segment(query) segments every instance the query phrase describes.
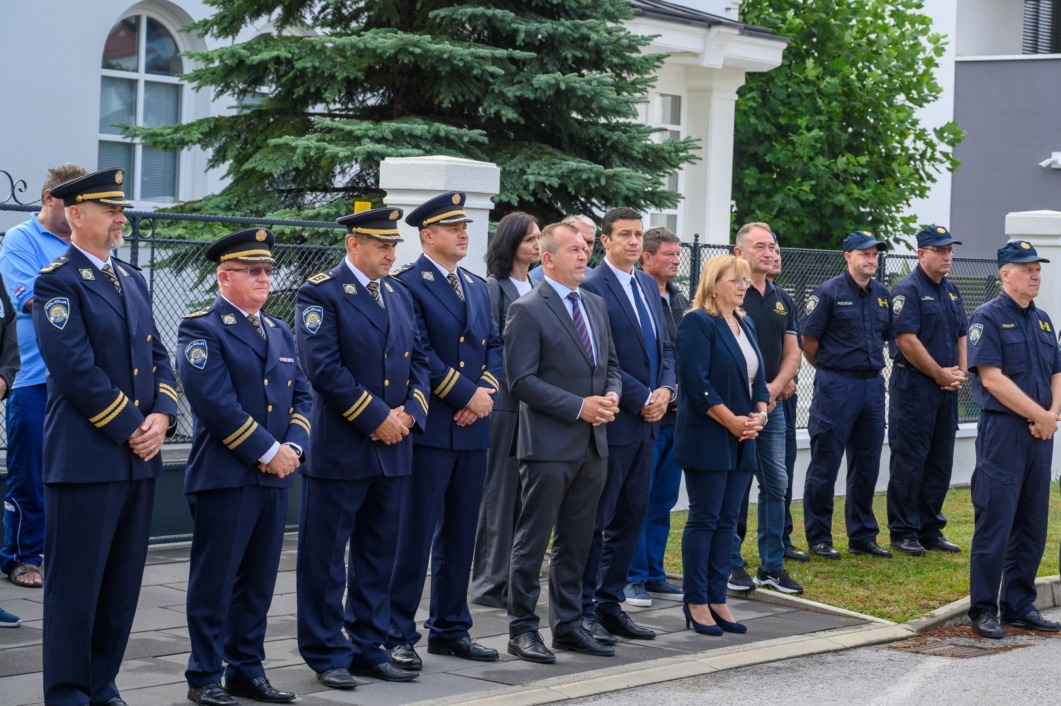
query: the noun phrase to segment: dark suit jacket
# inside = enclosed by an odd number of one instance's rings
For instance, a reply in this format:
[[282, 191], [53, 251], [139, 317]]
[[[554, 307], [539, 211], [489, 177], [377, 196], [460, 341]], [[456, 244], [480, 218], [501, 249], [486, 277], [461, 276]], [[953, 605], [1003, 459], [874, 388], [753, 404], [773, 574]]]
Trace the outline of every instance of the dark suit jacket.
[[429, 397], [427, 362], [416, 325], [412, 299], [406, 287], [392, 278], [384, 278], [379, 291], [387, 309], [381, 308], [344, 262], [332, 270], [312, 276], [299, 289], [296, 301], [296, 331], [300, 358], [314, 393], [309, 463], [301, 469], [303, 475], [328, 479], [363, 479], [378, 476], [403, 476], [411, 474], [412, 434], [393, 446], [369, 438], [393, 409], [402, 404], [415, 421], [414, 432], [422, 432], [426, 423]]
[[194, 434], [185, 477], [185, 492], [258, 485], [277, 487], [291, 487], [293, 475], [283, 478], [258, 470], [258, 460], [275, 442], [296, 444], [304, 453], [309, 451], [311, 400], [309, 385], [297, 361], [293, 335], [285, 323], [261, 311], [260, 320], [268, 338], [264, 341], [240, 311], [220, 296], [210, 308], [185, 316], [178, 329], [177, 364], [179, 374], [194, 417]]
[[579, 418], [584, 397], [614, 392], [620, 396], [622, 392], [622, 380], [603, 300], [590, 292], [580, 292], [583, 310], [589, 319], [597, 355], [596, 365], [592, 368], [566, 305], [550, 283], [544, 283], [510, 305], [505, 331], [506, 343], [505, 369], [510, 392], [521, 403], [516, 455], [521, 460], [544, 461], [573, 461], [582, 459], [591, 443], [602, 458], [608, 454], [605, 425], [594, 427]]
[[710, 316], [703, 308], [692, 310], [682, 318], [676, 333], [679, 400], [675, 432], [675, 464], [687, 470], [756, 470], [755, 441], [740, 441], [722, 425], [707, 416], [708, 410], [715, 405], [724, 404], [736, 415], [745, 415], [755, 410], [756, 403], [768, 401], [763, 361], [756, 342], [754, 323], [747, 317], [737, 317], [742, 329], [752, 343], [759, 360], [759, 369], [749, 393], [747, 363], [736, 339], [723, 318]]
[[[504, 327], [507, 320], [509, 306], [521, 296], [510, 278], [497, 279], [491, 275], [486, 278], [491, 302], [491, 315], [498, 328], [500, 338], [504, 343]], [[495, 398], [494, 410], [518, 411], [518, 402], [509, 394], [507, 382], [503, 373], [500, 380], [501, 386]], [[532, 288], [539, 286], [541, 282], [528, 278]]]
[[394, 276], [407, 286], [413, 298], [417, 324], [429, 365], [429, 384], [432, 391], [426, 430], [414, 440], [415, 444], [455, 450], [481, 450], [489, 447], [489, 418], [484, 418], [464, 427], [457, 425], [453, 415], [468, 404], [478, 387], [499, 388], [503, 370], [501, 342], [491, 316], [488, 290], [484, 279], [458, 267], [456, 274], [460, 278], [465, 299], [463, 304], [449, 282], [426, 256], [421, 255], [414, 264], [402, 269]]
[[673, 390], [675, 386], [674, 359], [669, 335], [667, 331], [657, 284], [651, 276], [635, 268], [633, 274], [640, 287], [640, 295], [656, 323], [656, 352], [660, 363], [656, 379], [651, 381], [649, 356], [640, 322], [626, 292], [610, 266], [604, 263], [587, 275], [582, 289], [599, 295], [605, 300], [618, 361], [622, 371], [622, 394], [619, 413], [614, 421], [606, 426], [609, 444], [616, 446], [633, 445], [658, 434], [659, 422], [646, 424], [640, 412], [652, 392], [659, 387], [667, 387]]
[[0, 281], [0, 375], [6, 383], [6, 390], [0, 399], [6, 398], [10, 392], [14, 379], [20, 368], [20, 359], [17, 335], [16, 312], [8, 296], [7, 290], [1, 278]]
[[150, 294], [145, 281], [136, 268], [115, 258], [111, 258], [124, 292], [120, 296], [108, 279], [73, 245], [65, 254], [43, 269], [35, 284], [33, 319], [40, 350], [48, 371], [48, 396], [45, 421], [44, 481], [50, 483], [88, 483], [148, 479], [162, 474], [161, 454], [146, 462], [133, 453], [127, 441], [149, 414], [156, 412], [177, 416], [176, 383], [169, 356], [153, 322]]

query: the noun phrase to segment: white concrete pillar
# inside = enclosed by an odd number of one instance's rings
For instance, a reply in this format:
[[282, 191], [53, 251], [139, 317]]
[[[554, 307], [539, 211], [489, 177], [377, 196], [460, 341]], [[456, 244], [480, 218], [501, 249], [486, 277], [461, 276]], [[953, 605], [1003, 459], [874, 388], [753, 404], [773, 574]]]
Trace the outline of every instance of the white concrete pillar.
[[[1039, 293], [1035, 301], [1036, 306], [1048, 313], [1056, 327], [1061, 326], [1061, 212], [1045, 210], [1008, 213], [1005, 220], [1005, 233], [1008, 240], [1025, 240], [1031, 243], [1039, 254], [1052, 262], [1043, 264], [1042, 269], [1043, 275]], [[1061, 467], [1061, 444], [1055, 440], [1053, 464], [1054, 476]]]
[[[380, 165], [380, 187], [387, 192], [385, 205], [403, 209], [405, 216], [424, 202], [446, 191], [461, 191], [467, 194], [465, 211], [474, 222], [468, 224], [469, 240], [468, 252], [460, 266], [481, 275], [486, 275], [485, 260], [489, 215], [494, 205], [491, 199], [500, 191], [500, 168], [491, 163], [445, 156], [426, 156], [401, 158], [387, 157]], [[398, 244], [396, 267], [413, 262], [422, 252], [419, 240], [419, 230], [406, 224], [403, 217], [398, 226], [405, 242]]]

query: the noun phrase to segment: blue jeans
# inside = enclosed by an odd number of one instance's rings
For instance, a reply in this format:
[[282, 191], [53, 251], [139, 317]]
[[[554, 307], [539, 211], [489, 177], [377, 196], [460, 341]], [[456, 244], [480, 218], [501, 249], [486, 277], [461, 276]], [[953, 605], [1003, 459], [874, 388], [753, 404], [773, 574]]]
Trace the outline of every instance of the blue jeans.
[[673, 445], [674, 425], [661, 426], [655, 444], [653, 469], [644, 524], [628, 572], [627, 583], [640, 582], [649, 583], [665, 581], [666, 577], [663, 561], [670, 529], [670, 515], [679, 495], [682, 473], [673, 461]]
[[41, 565], [45, 536], [43, 478], [42, 471], [44, 418], [47, 399], [47, 384], [14, 387], [8, 398], [7, 412], [8, 449], [7, 454], [8, 473], [4, 503], [4, 545], [0, 552], [0, 569], [9, 575], [20, 562]]
[[[761, 566], [764, 571], [773, 573], [784, 569], [784, 547], [782, 539], [785, 523], [785, 498], [789, 483], [785, 465], [785, 451], [786, 429], [784, 407], [779, 403], [770, 414], [767, 423], [757, 440], [756, 447], [758, 466], [755, 476], [759, 483], [758, 505], [758, 546]], [[741, 553], [742, 537], [735, 532], [730, 566], [736, 568], [745, 566]]]

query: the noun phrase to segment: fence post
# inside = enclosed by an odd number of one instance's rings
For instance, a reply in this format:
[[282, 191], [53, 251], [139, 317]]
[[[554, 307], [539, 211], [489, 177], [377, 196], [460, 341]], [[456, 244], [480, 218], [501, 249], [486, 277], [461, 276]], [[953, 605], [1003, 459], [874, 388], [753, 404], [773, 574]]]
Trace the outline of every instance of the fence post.
[[129, 249], [130, 265], [139, 266], [138, 259], [140, 232], [139, 226], [140, 220], [140, 216], [130, 216], [131, 228]]
[[688, 296], [690, 301], [694, 300], [695, 292], [698, 286], [698, 280], [700, 275], [701, 263], [700, 235], [696, 233], [693, 238], [692, 249], [690, 264], [691, 269], [689, 281], [689, 291]]

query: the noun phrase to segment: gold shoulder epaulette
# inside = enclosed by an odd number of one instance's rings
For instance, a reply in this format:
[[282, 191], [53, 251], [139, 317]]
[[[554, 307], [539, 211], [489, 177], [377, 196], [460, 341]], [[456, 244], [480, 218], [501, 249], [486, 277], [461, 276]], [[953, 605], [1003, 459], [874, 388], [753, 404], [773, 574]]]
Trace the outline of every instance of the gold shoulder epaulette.
[[208, 314], [211, 310], [211, 308], [205, 308], [186, 314], [181, 318], [192, 318], [202, 316]]
[[326, 272], [322, 272], [309, 277], [307, 281], [312, 284], [317, 285], [328, 280], [333, 276]]
[[54, 260], [39, 271], [39, 274], [46, 274], [54, 271], [68, 262], [68, 258], [64, 255]]

